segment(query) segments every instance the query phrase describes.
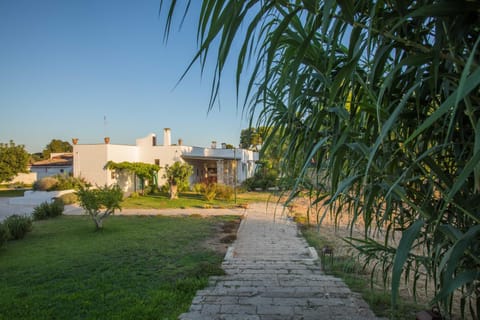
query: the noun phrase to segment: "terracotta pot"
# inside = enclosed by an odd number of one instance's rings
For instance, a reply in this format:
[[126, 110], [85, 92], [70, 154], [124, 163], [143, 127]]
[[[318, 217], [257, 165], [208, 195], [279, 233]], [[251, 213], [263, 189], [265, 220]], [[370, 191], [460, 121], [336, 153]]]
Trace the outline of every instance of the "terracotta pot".
[[77, 138], [72, 138], [72, 143], [75, 145], [77, 145], [79, 139]]
[[105, 144], [109, 144], [110, 140], [110, 137], [106, 137], [104, 138]]

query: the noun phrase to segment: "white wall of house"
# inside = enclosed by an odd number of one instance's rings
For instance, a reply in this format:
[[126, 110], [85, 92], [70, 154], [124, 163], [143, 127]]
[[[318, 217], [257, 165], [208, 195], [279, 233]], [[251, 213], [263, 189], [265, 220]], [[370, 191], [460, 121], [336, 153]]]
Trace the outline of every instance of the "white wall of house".
[[108, 172], [103, 169], [107, 161], [107, 144], [85, 145], [77, 145], [79, 144], [73, 146], [74, 165], [73, 166], [73, 175], [84, 179], [88, 182], [101, 186], [108, 183]]
[[[104, 166], [108, 161], [119, 162], [142, 162], [138, 160], [138, 149], [134, 146], [123, 145], [119, 145], [107, 144], [106, 147], [106, 160]], [[134, 190], [135, 186], [134, 176], [128, 173], [118, 174], [109, 169], [105, 170], [107, 175], [106, 180], [107, 180], [106, 185], [118, 184], [123, 187], [125, 192]]]
[[80, 145], [78, 144], [73, 146], [74, 163], [73, 168], [73, 176], [83, 178], [88, 182], [98, 186], [109, 185], [117, 183], [117, 178], [123, 179], [127, 185], [133, 185], [133, 182], [126, 177], [119, 177], [112, 175], [112, 171], [104, 168], [108, 161], [121, 162], [125, 161], [132, 162], [138, 162], [137, 150], [135, 146], [104, 144], [96, 144]]
[[65, 166], [58, 165], [54, 166], [41, 166], [31, 167], [31, 172], [36, 174], [37, 180], [39, 180], [45, 177], [50, 176], [60, 175], [61, 174], [68, 175], [73, 172], [72, 171], [72, 167], [70, 166]]

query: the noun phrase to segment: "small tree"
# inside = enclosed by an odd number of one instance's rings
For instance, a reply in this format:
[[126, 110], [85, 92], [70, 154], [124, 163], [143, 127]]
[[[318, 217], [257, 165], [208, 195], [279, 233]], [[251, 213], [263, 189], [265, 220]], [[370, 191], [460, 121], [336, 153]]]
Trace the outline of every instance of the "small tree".
[[92, 219], [94, 222], [97, 230], [102, 229], [103, 227], [103, 219], [107, 218], [108, 216], [113, 215], [116, 209], [121, 210], [120, 204], [124, 195], [118, 185], [113, 186], [106, 186], [96, 189], [89, 189], [82, 187], [80, 189], [77, 193], [80, 205]]
[[193, 167], [186, 163], [176, 162], [172, 166], [167, 165], [165, 167], [165, 173], [162, 177], [166, 179], [169, 186], [170, 194], [170, 199], [174, 199], [178, 198], [178, 189], [188, 185], [188, 180], [189, 176], [193, 173]]
[[0, 182], [12, 180], [18, 173], [27, 173], [27, 168], [28, 162], [30, 157], [27, 151], [25, 150], [23, 145], [16, 145], [12, 140], [8, 144], [0, 143]]

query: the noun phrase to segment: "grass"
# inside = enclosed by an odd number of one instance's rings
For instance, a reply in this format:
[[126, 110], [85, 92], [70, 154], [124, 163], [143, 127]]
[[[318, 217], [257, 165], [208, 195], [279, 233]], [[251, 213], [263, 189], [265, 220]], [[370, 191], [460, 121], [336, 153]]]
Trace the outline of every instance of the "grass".
[[196, 291], [206, 285], [208, 276], [223, 273], [219, 266], [223, 257], [218, 253], [206, 248], [203, 244], [208, 238], [213, 236], [218, 225], [238, 217], [213, 217], [209, 218], [189, 217], [137, 216], [113, 216], [106, 220], [104, 231], [95, 232], [93, 224], [86, 216], [63, 216], [56, 219], [35, 222], [32, 232], [23, 240], [7, 242], [0, 250], [0, 319], [174, 319], [187, 310]]
[[[382, 284], [374, 282], [372, 288], [371, 274], [363, 268], [363, 265], [352, 255], [334, 255], [332, 259], [329, 255], [324, 256], [322, 263], [325, 273], [330, 274], [342, 279], [352, 291], [359, 292], [377, 316], [382, 317], [387, 317], [399, 320], [415, 319], [415, 314], [421, 310], [428, 309], [427, 306], [418, 304], [408, 299], [400, 299], [397, 307], [392, 310], [391, 301], [391, 296], [388, 288], [384, 289]], [[325, 236], [317, 232], [316, 228], [302, 226], [302, 233], [310, 245], [316, 248], [317, 252], [320, 254], [324, 246], [335, 247], [334, 242]]]
[[237, 200], [248, 202], [260, 202], [271, 201], [275, 202], [278, 198], [278, 194], [274, 192], [266, 191], [254, 191], [250, 192], [242, 192], [237, 194]]
[[183, 208], [196, 208], [215, 207], [224, 208], [235, 207], [236, 205], [243, 204], [251, 202], [265, 201], [270, 198], [272, 194], [268, 192], [253, 192], [237, 193], [237, 204], [235, 204], [234, 198], [230, 201], [220, 200], [215, 200], [207, 202], [202, 195], [190, 192], [180, 194], [178, 199], [170, 200], [168, 194], [157, 194], [126, 198], [122, 203], [122, 208], [162, 209]]
[[25, 190], [17, 189], [2, 189], [4, 188], [0, 189], [0, 197], [22, 197], [24, 194]]

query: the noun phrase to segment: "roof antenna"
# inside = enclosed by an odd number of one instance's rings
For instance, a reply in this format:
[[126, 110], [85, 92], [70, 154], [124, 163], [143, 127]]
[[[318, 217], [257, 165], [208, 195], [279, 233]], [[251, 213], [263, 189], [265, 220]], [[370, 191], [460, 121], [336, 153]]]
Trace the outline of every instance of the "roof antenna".
[[107, 137], [107, 118], [105, 114], [104, 117], [104, 137]]

